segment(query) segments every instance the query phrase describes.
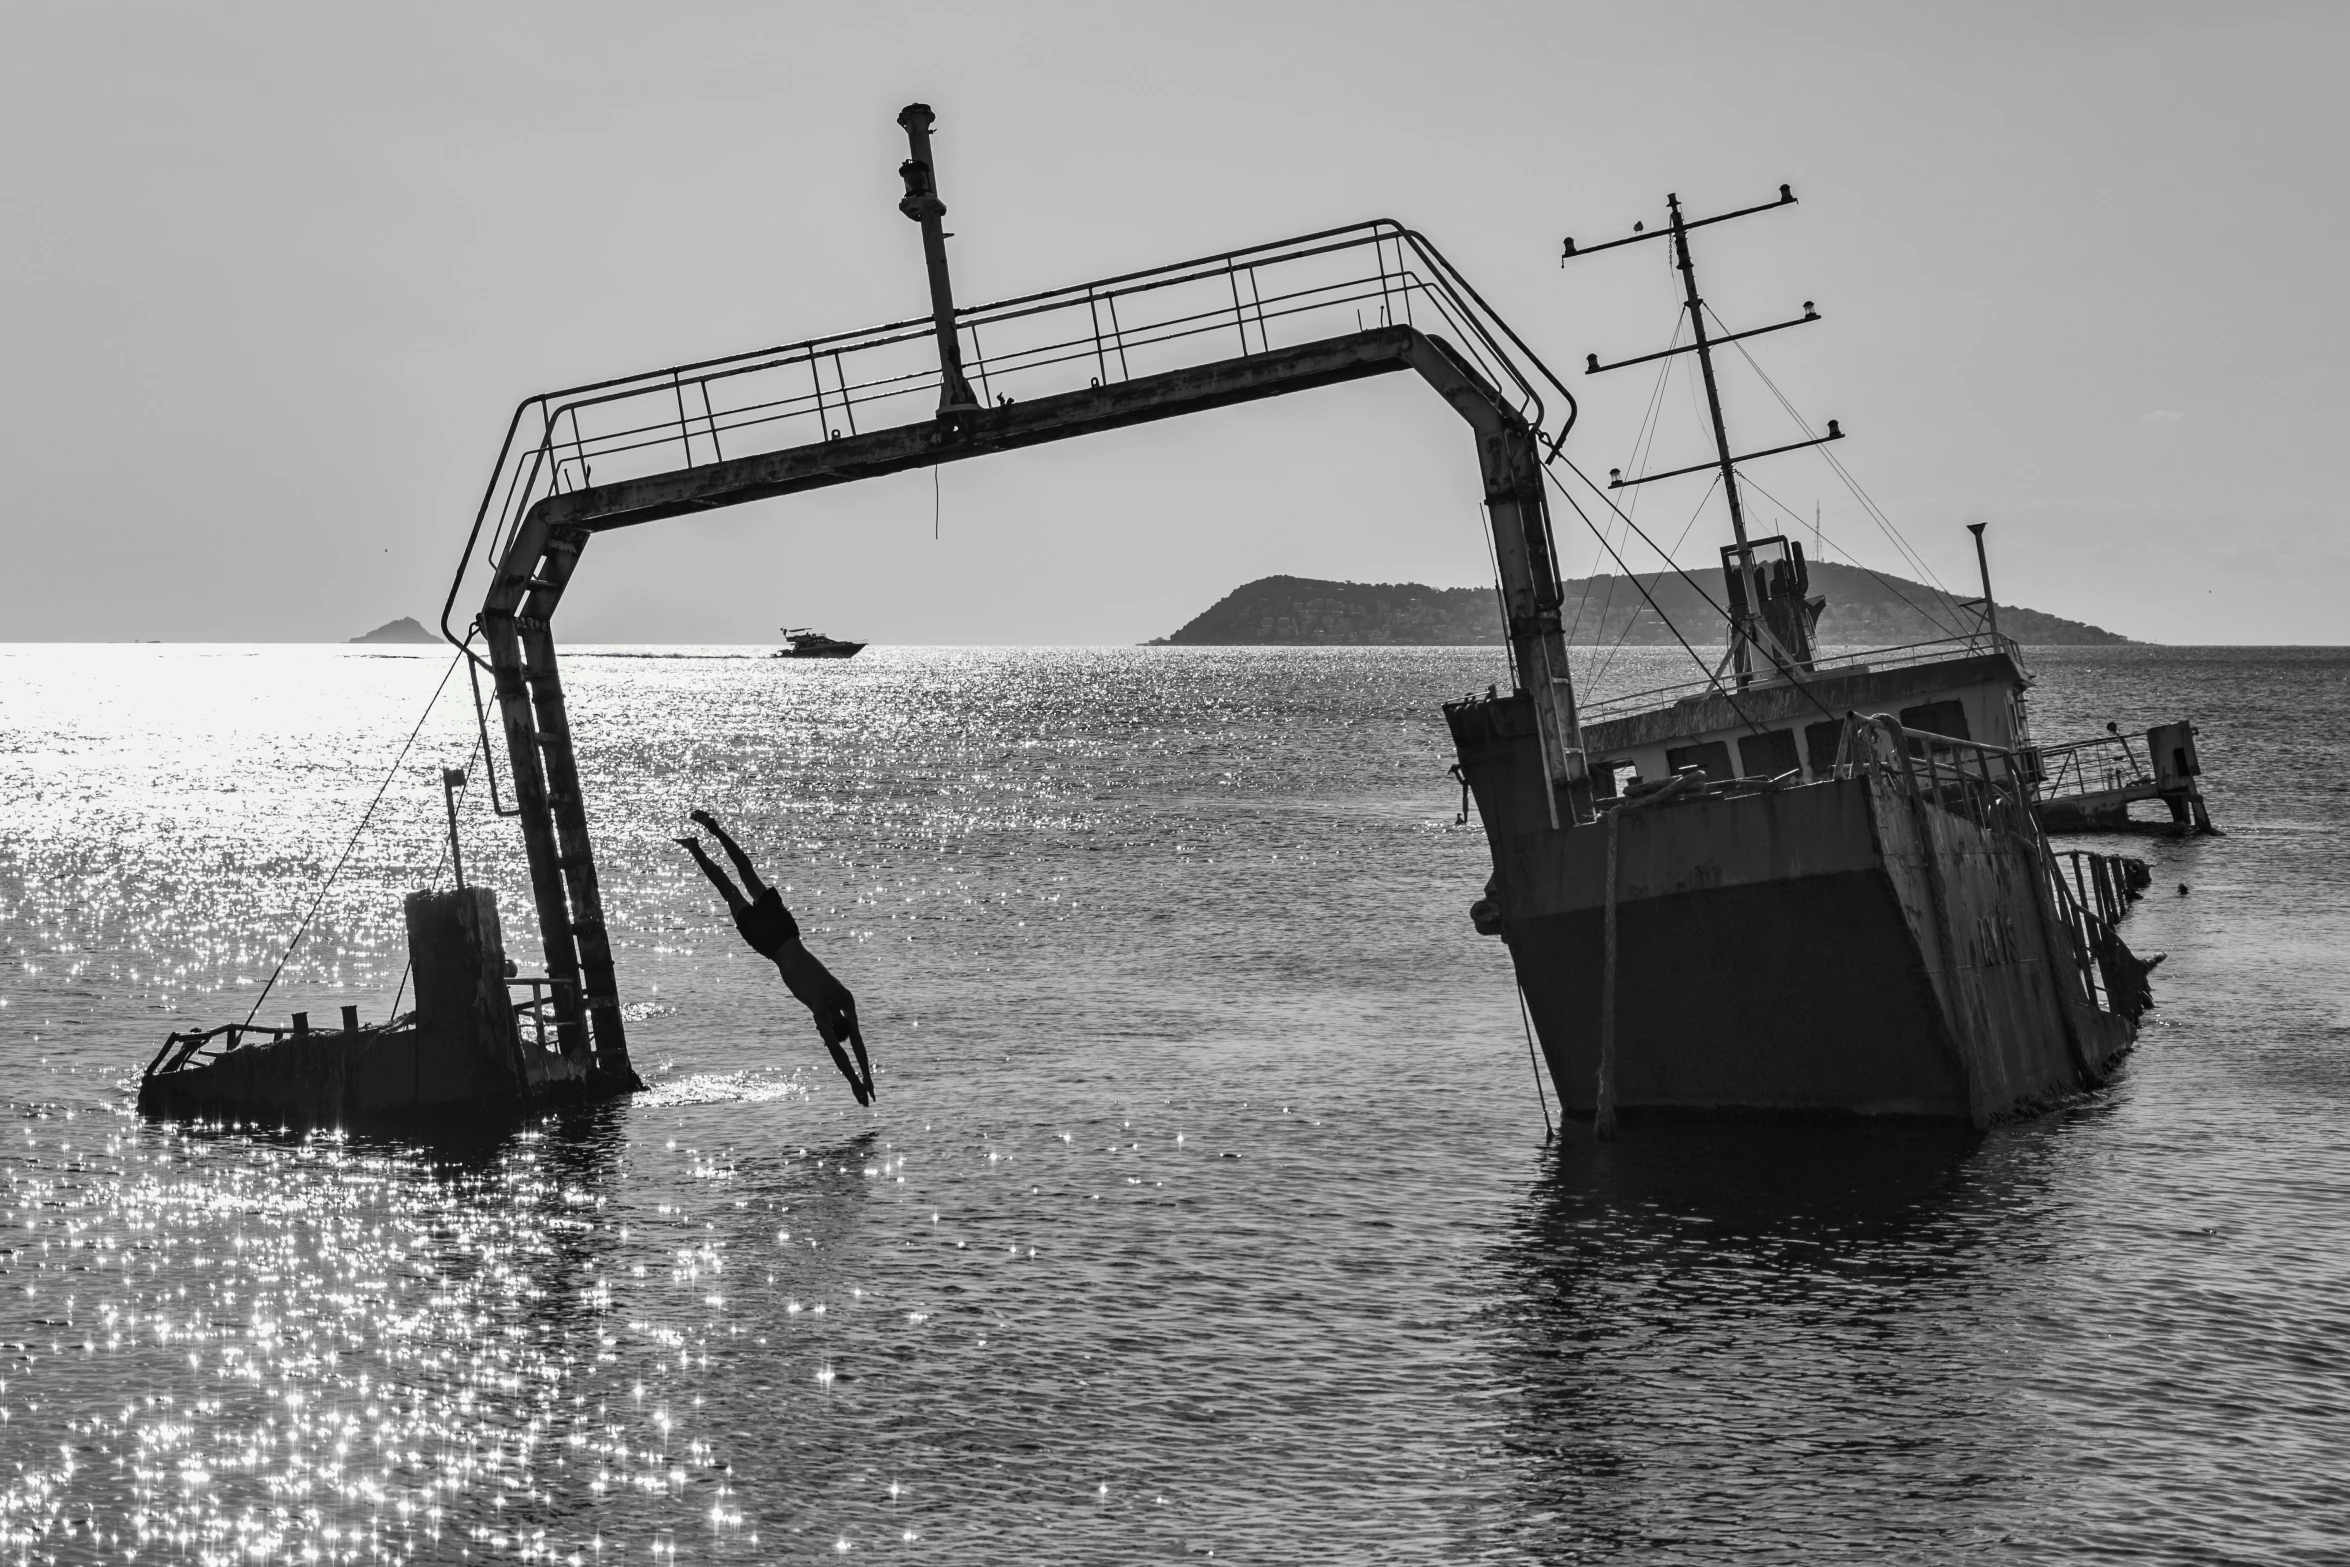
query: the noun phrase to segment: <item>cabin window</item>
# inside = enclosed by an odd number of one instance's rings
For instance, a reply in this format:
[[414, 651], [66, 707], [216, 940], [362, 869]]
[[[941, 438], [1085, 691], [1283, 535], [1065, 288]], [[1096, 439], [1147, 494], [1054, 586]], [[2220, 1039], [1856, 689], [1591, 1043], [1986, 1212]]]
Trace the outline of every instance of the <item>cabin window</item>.
[[1694, 766], [1700, 768], [1708, 782], [1725, 782], [1736, 776], [1733, 770], [1727, 743], [1720, 741], [1710, 741], [1688, 746], [1669, 748], [1666, 753], [1668, 770], [1676, 773], [1685, 767]]
[[1737, 741], [1743, 773], [1750, 777], [1775, 778], [1791, 771], [1799, 771], [1797, 744], [1794, 732], [1785, 730], [1773, 730], [1741, 736]]
[[1901, 710], [1899, 716], [1901, 723], [1907, 728], [1963, 740], [1971, 738], [1962, 703], [1956, 700], [1943, 700]]
[[1845, 724], [1843, 720], [1829, 719], [1807, 725], [1804, 730], [1805, 752], [1810, 771], [1815, 778], [1826, 778], [1832, 775], [1841, 747]]
[[1638, 780], [1636, 763], [1620, 759], [1599, 761], [1591, 766], [1590, 771], [1595, 798], [1602, 800], [1612, 800], [1621, 796], [1628, 784]]

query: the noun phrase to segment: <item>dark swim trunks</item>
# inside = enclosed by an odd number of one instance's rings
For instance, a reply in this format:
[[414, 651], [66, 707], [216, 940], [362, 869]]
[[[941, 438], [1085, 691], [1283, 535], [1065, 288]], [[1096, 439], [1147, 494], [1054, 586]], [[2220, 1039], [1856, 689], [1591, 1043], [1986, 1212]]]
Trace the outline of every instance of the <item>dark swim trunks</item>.
[[783, 903], [777, 890], [770, 887], [761, 892], [747, 907], [735, 911], [734, 920], [741, 935], [756, 951], [771, 959], [787, 944], [799, 940], [799, 930], [793, 917]]

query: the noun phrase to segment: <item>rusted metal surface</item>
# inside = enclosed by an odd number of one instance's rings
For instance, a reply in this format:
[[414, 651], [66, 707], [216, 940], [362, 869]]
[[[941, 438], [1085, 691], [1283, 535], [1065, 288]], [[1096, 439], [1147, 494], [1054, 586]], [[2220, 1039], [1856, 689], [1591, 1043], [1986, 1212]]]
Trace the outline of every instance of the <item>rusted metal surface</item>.
[[[1632, 812], [1617, 822], [1615, 1099], [1620, 1110], [1918, 1116], [1986, 1124], [2094, 1085], [2131, 1039], [2149, 993], [2111, 918], [2064, 885], [2032, 819], [2024, 779], [2007, 752], [1923, 739], [1885, 718], [1869, 722], [1837, 777], [1816, 783], [1707, 789], [1658, 809]], [[1490, 920], [1508, 943], [1560, 1098], [1572, 1111], [1593, 1113], [1604, 1023], [1608, 834], [1551, 830], [1539, 815], [1539, 764], [1524, 700], [1457, 703], [1446, 710], [1495, 858]]]

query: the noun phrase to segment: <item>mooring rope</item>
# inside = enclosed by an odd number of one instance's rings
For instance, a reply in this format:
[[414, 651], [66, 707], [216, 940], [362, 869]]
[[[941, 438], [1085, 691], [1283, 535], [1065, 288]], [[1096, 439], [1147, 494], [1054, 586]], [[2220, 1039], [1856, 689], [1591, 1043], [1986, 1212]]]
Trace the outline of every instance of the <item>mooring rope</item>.
[[370, 804], [334, 866], [323, 881], [309, 910], [305, 915], [245, 1020], [250, 1025], [322, 906], [325, 898], [366, 829], [448, 682], [465, 655], [461, 647], [457, 658], [452, 660]]

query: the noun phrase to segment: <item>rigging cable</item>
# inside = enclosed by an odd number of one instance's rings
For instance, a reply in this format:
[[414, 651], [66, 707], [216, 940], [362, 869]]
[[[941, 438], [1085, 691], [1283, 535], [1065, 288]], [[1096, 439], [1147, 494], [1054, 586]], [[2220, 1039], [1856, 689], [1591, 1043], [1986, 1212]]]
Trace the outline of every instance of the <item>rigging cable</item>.
[[1490, 517], [1480, 506], [1478, 529], [1488, 555], [1497, 605], [1505, 630], [1502, 642], [1505, 655], [1505, 665], [1511, 686], [1515, 688], [1518, 684], [1515, 641], [1506, 632], [1509, 618], [1508, 604], [1498, 564], [1498, 556], [1490, 524]]
[[[1872, 579], [1936, 630], [1949, 630], [1932, 612], [1902, 593], [1895, 583], [1860, 562], [1855, 555], [1851, 565]], [[1742, 481], [1787, 515], [1796, 518], [1799, 527], [1801, 520], [1791, 507], [1754, 481], [1742, 475]], [[1812, 526], [1817, 541], [1825, 538], [1816, 518]], [[1952, 632], [1956, 636], [1966, 636], [1966, 632]], [[1847, 555], [1855, 554], [1847, 548]]]
[[[1709, 483], [1697, 506], [1692, 512], [1674, 546], [1671, 554], [1676, 555], [1678, 551], [1695, 522], [1702, 513], [1713, 492], [1720, 482], [1720, 477], [1717, 473]], [[1637, 615], [1628, 618], [1626, 626], [1607, 656], [1600, 669], [1593, 677], [1594, 686], [1605, 675], [1636, 625]], [[1671, 556], [1666, 560], [1670, 564]]]
[[[1603, 546], [1615, 561], [1621, 573], [1626, 576], [1672, 633], [1675, 639], [1689, 655], [1701, 671], [1706, 673], [1708, 680], [1713, 683], [1729, 703], [1733, 711], [1749, 730], [1758, 734], [1763, 732], [1760, 726], [1747, 716], [1734, 697], [1719, 686], [1717, 678], [1703, 659], [1698, 656], [1670, 619], [1662, 610], [1648, 590], [1630, 570], [1628, 565], [1607, 539], [1605, 534], [1576, 501], [1561, 479], [1545, 464], [1542, 471], [1558, 490], [1560, 494], [1592, 533], [1599, 538]], [[1652, 549], [1656, 548], [1655, 543], [1623, 514], [1620, 508], [1614, 508], [1610, 506], [1644, 542], [1648, 542]], [[1712, 600], [1688, 575], [1677, 566], [1673, 566], [1674, 570], [1692, 585], [1711, 606]], [[1716, 613], [1723, 613], [1726, 622], [1728, 616], [1715, 605]], [[1667, 556], [1667, 565], [1674, 565]], [[1554, 446], [1554, 456], [1560, 449]], [[1585, 477], [1584, 481], [1588, 486], [1591, 482]], [[1575, 470], [1581, 478], [1580, 470]], [[1573, 468], [1571, 461], [1568, 465]]]
[[[1649, 399], [1625, 465], [1628, 470], [1644, 467], [1661, 424], [1659, 418], [1670, 372], [1674, 367], [1673, 349], [1679, 344], [1683, 321], [1681, 309], [1676, 308], [1674, 326]], [[1566, 638], [1571, 644], [1589, 599], [1591, 577], [1598, 575], [1599, 556], [1595, 551], [1591, 571], [1585, 580], [1584, 593], [1578, 603], [1575, 619]], [[1603, 600], [1598, 620], [1601, 629], [1595, 632], [1595, 637], [1604, 635], [1605, 616], [1612, 603], [1614, 584], [1611, 580]], [[1632, 510], [1637, 510], [1639, 496], [1634, 494]]]
[[320, 886], [317, 894], [245, 1020], [250, 1025], [315, 918], [327, 895], [367, 827], [448, 682], [465, 655], [461, 647], [458, 656], [452, 660], [399, 752], [385, 778], [335, 864]]
[[[1916, 551], [1835, 455], [1822, 447], [1817, 450], [1908, 564], [1912, 565], [1955, 609], [1958, 601], [1929, 565]], [[1741, 342], [1733, 345], [1808, 439], [1818, 440], [1817, 433]], [[1934, 625], [1952, 635], [1964, 635], [1941, 621], [1935, 614], [1907, 599], [1875, 572], [1868, 573]]]
[[[1673, 559], [1672, 555], [1659, 548], [1654, 539], [1638, 526], [1628, 511], [1618, 505], [1585, 473], [1570, 459], [1565, 458], [1562, 444], [1557, 440], [1548, 441], [1551, 453], [1542, 463], [1542, 471], [1557, 487], [1561, 495], [1599, 540], [1602, 546], [1615, 561], [1624, 574], [1630, 578], [1650, 607], [1673, 633], [1676, 640], [1705, 674], [1710, 685], [1716, 690], [1721, 692], [1741, 721], [1746, 724], [1749, 730], [1759, 735], [1764, 732], [1744, 711], [1719, 683], [1719, 670], [1709, 668], [1682, 636], [1679, 631], [1638, 578], [1632, 575], [1628, 566], [1609, 541], [1605, 531], [1593, 523], [1590, 517], [1575, 500], [1564, 484], [1550, 469], [1554, 462], [1564, 461], [1568, 469], [1625, 524], [1628, 529], [1650, 547], [1676, 575], [1680, 576], [1723, 621], [1726, 627], [1730, 625], [1731, 618], [1726, 610], [1712, 599], [1710, 594]], [[1781, 675], [1805, 695], [1807, 699], [1827, 717], [1834, 718], [1838, 716], [1829, 709], [1795, 677], [1794, 671], [1765, 643], [1756, 643]], [[1690, 523], [1685, 525], [1681, 536], [1684, 540], [1689, 528], [1693, 525], [1698, 512], [1693, 512]], [[1749, 364], [1753, 364], [1752, 357], [1748, 355]], [[1703, 511], [1702, 499], [1698, 511]], [[1756, 366], [1757, 374], [1761, 374], [1760, 367]], [[1678, 339], [1678, 326], [1674, 337]], [[1777, 394], [1777, 390], [1774, 384], [1772, 390]], [[1674, 548], [1679, 549], [1679, 539]], [[1781, 394], [1781, 402], [1786, 403]], [[1859, 493], [1855, 484], [1855, 494]], [[1890, 524], [1882, 524], [1890, 529]], [[1769, 379], [1765, 375], [1766, 385]]]
[[[1564, 461], [1568, 469], [1624, 520], [1628, 527], [1663, 558], [1668, 566], [1697, 592], [1702, 600], [1727, 624], [1730, 618], [1722, 606], [1716, 603], [1700, 584], [1660, 549], [1653, 540], [1598, 487], [1572, 460], [1563, 458], [1563, 448], [1553, 444], [1551, 459], [1545, 461], [1541, 469], [1588, 527], [1605, 542], [1605, 538], [1550, 466], [1550, 461]], [[1707, 668], [1643, 585], [1634, 577], [1634, 585], [1673, 632], [1676, 640], [1706, 674], [1709, 682], [1729, 703], [1733, 711], [1749, 730], [1759, 735], [1765, 731], [1747, 715], [1727, 689], [1720, 686], [1718, 672]], [[1837, 719], [1843, 717], [1829, 708], [1802, 682], [1795, 678], [1795, 673], [1765, 641], [1751, 644], [1763, 652], [1780, 674], [1828, 718]], [[1620, 555], [1615, 555], [1618, 565], [1630, 574]]]
[[1522, 1026], [1524, 1030], [1538, 1099], [1546, 1125], [1546, 1145], [1555, 1139], [1555, 1129], [1548, 1112], [1546, 1099], [1542, 1086], [1541, 1069], [1532, 1037], [1527, 1005], [1521, 984], [1515, 986], [1520, 1004]]

